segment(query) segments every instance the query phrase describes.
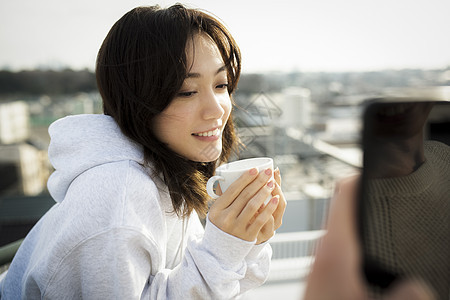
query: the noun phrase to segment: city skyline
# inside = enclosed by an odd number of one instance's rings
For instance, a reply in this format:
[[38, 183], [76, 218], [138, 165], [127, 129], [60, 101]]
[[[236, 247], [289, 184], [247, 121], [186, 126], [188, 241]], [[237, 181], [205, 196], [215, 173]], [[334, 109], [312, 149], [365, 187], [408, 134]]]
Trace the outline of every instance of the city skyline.
[[[231, 0], [224, 2], [202, 0], [180, 1], [190, 7], [202, 8], [216, 15], [228, 26], [241, 48], [243, 59], [243, 72], [294, 71], [363, 71], [410, 68], [429, 69], [445, 68], [450, 66], [450, 41], [446, 38], [450, 33], [450, 21], [446, 15], [450, 8], [450, 2], [443, 0], [394, 1], [382, 0], [376, 2], [352, 0], [338, 1], [327, 0], [307, 1], [243, 1]], [[24, 1], [1, 1], [0, 6], [0, 42], [2, 46], [0, 58], [0, 68], [16, 70], [40, 67], [54, 68], [93, 69], [98, 48], [114, 22], [134, 6], [159, 4], [165, 8], [176, 1], [146, 1], [130, 0], [113, 2], [104, 0], [59, 1], [55, 0]]]

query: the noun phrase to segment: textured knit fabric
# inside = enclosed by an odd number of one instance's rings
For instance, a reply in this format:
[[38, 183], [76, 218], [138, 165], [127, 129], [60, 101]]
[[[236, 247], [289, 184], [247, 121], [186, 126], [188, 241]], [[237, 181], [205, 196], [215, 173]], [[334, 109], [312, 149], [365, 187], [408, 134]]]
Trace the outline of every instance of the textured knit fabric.
[[450, 291], [450, 160], [450, 148], [444, 144], [429, 140], [425, 145], [425, 153], [426, 161], [412, 174], [402, 177], [371, 180], [369, 187], [369, 195], [366, 214], [369, 224], [373, 224], [365, 234], [368, 253], [389, 270], [407, 277], [417, 277], [422, 279], [432, 287], [439, 299], [449, 299]]
[[268, 275], [271, 253], [270, 244], [256, 245], [227, 234], [208, 221], [204, 230], [195, 212], [188, 218], [183, 219], [174, 214], [168, 190], [163, 181], [150, 170], [142, 166], [143, 154], [141, 147], [125, 137], [111, 117], [103, 115], [82, 115], [63, 118], [51, 125], [49, 130], [51, 138], [49, 156], [55, 170], [48, 182], [49, 191], [57, 203], [37, 224], [28, 235], [16, 255], [5, 278], [0, 285], [2, 299], [191, 299], [231, 299], [263, 283]]

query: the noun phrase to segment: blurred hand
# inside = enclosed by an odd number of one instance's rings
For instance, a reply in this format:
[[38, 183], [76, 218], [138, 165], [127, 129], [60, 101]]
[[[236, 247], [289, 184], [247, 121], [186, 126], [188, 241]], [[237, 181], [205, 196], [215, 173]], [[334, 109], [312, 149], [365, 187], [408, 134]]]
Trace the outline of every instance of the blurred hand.
[[[337, 184], [336, 190], [330, 206], [330, 211], [327, 226], [327, 233], [319, 243], [314, 264], [310, 276], [308, 277], [304, 300], [361, 300], [368, 299], [368, 294], [361, 268], [361, 260], [360, 247], [357, 236], [356, 205], [359, 176], [354, 176], [346, 179]], [[420, 282], [406, 281], [396, 284], [391, 288], [383, 299], [388, 300], [402, 299], [409, 300], [426, 300], [434, 299], [429, 289]]]
[[209, 218], [212, 223], [223, 231], [246, 241], [255, 241], [264, 226], [264, 236], [272, 235], [275, 227], [275, 220], [272, 214], [277, 210], [278, 205], [280, 198], [278, 195], [270, 200], [267, 205], [261, 208], [265, 201], [276, 187], [274, 180], [270, 180], [273, 171], [269, 169], [259, 172], [255, 167], [242, 175], [239, 179], [232, 183], [224, 193], [220, 197], [216, 199], [209, 211]]

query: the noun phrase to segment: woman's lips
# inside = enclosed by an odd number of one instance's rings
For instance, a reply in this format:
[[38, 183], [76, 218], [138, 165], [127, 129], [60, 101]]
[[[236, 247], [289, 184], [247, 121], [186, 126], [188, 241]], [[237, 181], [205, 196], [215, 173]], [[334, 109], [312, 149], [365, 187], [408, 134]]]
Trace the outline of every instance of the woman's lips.
[[218, 128], [211, 130], [202, 132], [194, 133], [191, 135], [198, 139], [204, 141], [214, 141], [220, 138], [221, 131], [220, 128]]
[[208, 137], [215, 136], [219, 136], [220, 133], [220, 129], [218, 128], [204, 132], [194, 133], [191, 135], [202, 137]]

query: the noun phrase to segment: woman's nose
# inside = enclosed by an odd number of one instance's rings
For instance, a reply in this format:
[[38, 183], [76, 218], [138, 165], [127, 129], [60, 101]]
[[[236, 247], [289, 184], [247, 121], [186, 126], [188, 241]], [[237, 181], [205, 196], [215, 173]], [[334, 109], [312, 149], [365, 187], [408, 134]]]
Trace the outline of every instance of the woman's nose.
[[204, 103], [203, 114], [204, 119], [221, 119], [225, 112], [226, 107], [229, 105], [226, 101], [230, 102], [229, 97], [227, 94], [217, 94], [212, 91], [205, 95], [205, 99], [203, 99]]

